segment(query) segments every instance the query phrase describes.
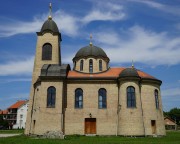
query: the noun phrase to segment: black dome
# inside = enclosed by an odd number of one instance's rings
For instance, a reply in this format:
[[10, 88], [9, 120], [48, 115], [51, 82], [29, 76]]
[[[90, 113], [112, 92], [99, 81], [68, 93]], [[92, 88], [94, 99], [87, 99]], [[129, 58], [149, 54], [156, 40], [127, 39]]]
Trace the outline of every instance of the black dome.
[[49, 19], [45, 21], [41, 29], [41, 32], [47, 31], [58, 32], [59, 34], [59, 32], [58, 28], [56, 24], [52, 19]]
[[92, 45], [88, 45], [90, 46], [86, 46], [80, 49], [76, 54], [74, 58], [75, 59], [83, 57], [92, 56], [96, 57], [100, 57], [107, 58], [109, 61], [109, 59], [103, 49], [99, 47]]
[[127, 68], [125, 69], [121, 72], [119, 76], [120, 78], [125, 77], [139, 77], [139, 76], [136, 69], [134, 68]]

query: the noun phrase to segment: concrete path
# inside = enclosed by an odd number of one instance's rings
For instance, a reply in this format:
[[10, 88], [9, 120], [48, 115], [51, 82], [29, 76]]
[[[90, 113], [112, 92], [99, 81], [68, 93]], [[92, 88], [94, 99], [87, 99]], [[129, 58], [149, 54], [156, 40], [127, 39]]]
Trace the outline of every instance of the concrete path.
[[3, 137], [10, 137], [14, 136], [21, 135], [21, 133], [17, 134], [0, 134], [0, 138]]

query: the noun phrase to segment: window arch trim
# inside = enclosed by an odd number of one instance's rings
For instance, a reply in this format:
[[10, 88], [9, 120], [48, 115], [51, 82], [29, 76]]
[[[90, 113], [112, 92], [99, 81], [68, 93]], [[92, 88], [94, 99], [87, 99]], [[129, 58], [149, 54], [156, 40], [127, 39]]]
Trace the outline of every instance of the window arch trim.
[[89, 72], [92, 73], [93, 73], [93, 60], [91, 58], [89, 61]]
[[156, 109], [159, 109], [159, 94], [157, 89], [154, 90], [155, 101]]
[[106, 109], [107, 107], [107, 92], [105, 88], [100, 88], [98, 91], [98, 108], [101, 109]]
[[131, 86], [128, 86], [126, 90], [127, 96], [126, 94], [127, 100], [127, 108], [136, 108], [136, 98], [135, 87]]
[[50, 108], [54, 108], [55, 107], [56, 99], [56, 88], [54, 86], [50, 86], [49, 88], [48, 86], [47, 93], [47, 107]]
[[42, 60], [52, 60], [52, 45], [49, 43], [45, 43], [42, 47]]
[[80, 71], [83, 71], [84, 61], [82, 59], [80, 62]]
[[83, 108], [83, 90], [81, 88], [77, 88], [75, 91], [75, 108], [79, 109]]
[[99, 60], [99, 71], [102, 71], [102, 60]]

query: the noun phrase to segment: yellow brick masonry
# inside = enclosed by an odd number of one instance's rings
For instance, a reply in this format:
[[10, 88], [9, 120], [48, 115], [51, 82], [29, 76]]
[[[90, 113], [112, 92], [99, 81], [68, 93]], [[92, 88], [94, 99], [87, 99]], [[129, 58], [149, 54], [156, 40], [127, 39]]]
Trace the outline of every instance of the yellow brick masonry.
[[[31, 119], [33, 108], [32, 110], [33, 102], [33, 98], [35, 93], [34, 84], [37, 80], [40, 75], [41, 69], [44, 64], [59, 64], [60, 55], [59, 54], [60, 50], [59, 49], [60, 45], [59, 40], [59, 36], [57, 35], [53, 35], [50, 33], [46, 33], [42, 35], [39, 35], [37, 38], [36, 52], [35, 56], [33, 72], [32, 77], [32, 81], [30, 93], [29, 104], [28, 112], [27, 116], [26, 125], [25, 134], [27, 134], [31, 133], [32, 125], [33, 125], [32, 118]], [[52, 46], [52, 60], [42, 60], [42, 48], [45, 43], [50, 43]]]
[[[80, 71], [80, 61], [83, 60], [84, 62], [83, 71], [80, 72], [89, 73], [89, 60], [92, 59], [93, 61], [93, 73], [96, 73], [106, 71], [108, 67], [108, 63], [104, 60], [99, 58], [95, 59], [97, 58], [92, 58], [88, 57], [90, 58], [83, 58], [76, 61], [76, 67], [74, 68], [76, 71]], [[99, 60], [102, 60], [102, 71], [99, 71]]]

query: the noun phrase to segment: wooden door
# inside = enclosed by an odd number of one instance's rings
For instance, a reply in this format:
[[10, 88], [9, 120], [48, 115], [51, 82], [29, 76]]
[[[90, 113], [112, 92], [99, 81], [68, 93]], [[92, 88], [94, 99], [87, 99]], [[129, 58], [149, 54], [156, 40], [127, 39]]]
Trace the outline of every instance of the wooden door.
[[152, 133], [152, 134], [156, 134], [156, 121], [155, 120], [151, 120]]
[[96, 134], [96, 118], [85, 118], [85, 134]]

